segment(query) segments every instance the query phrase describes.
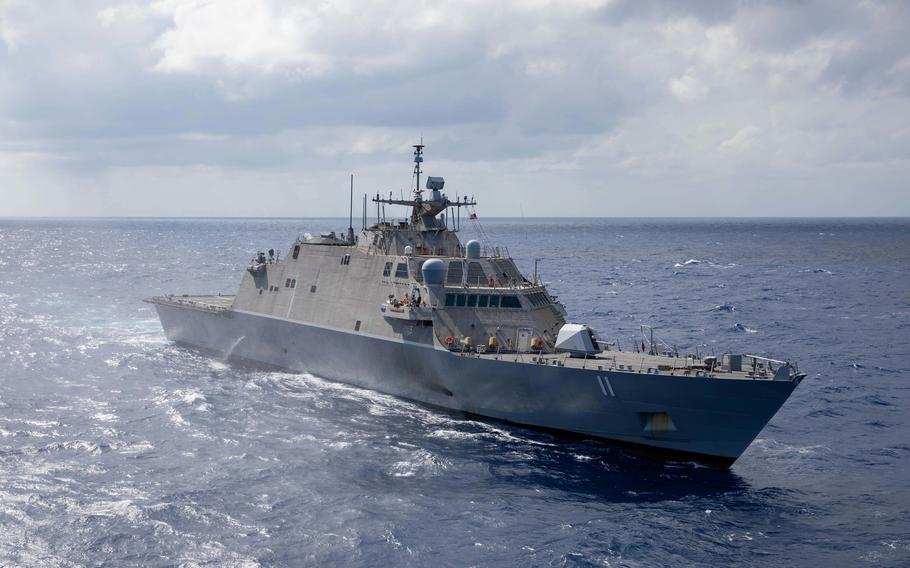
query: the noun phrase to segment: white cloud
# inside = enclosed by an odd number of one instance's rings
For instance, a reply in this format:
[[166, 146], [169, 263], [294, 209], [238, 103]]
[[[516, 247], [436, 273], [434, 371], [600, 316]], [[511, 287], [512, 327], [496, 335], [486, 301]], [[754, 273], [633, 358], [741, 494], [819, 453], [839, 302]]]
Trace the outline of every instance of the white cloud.
[[13, 0], [0, 0], [0, 40], [9, 52], [15, 52], [18, 46], [20, 38], [20, 34], [12, 22], [10, 15], [14, 10], [21, 10], [23, 6], [22, 4]]
[[693, 101], [704, 97], [709, 93], [709, 88], [698, 80], [694, 75], [694, 69], [690, 67], [683, 76], [670, 81], [670, 89], [676, 98], [684, 102]]
[[736, 134], [721, 143], [721, 148], [726, 149], [739, 149], [747, 147], [753, 143], [761, 132], [761, 129], [755, 126], [745, 126], [737, 131]]
[[254, 0], [166, 0], [153, 4], [153, 11], [173, 19], [173, 27], [162, 34], [154, 46], [163, 54], [155, 67], [160, 71], [202, 71], [207, 63], [218, 62], [227, 67], [249, 67], [267, 71], [281, 65], [293, 65], [296, 71], [304, 76], [321, 74], [327, 67], [327, 62], [314, 51], [309, 43], [311, 37], [315, 35], [320, 21], [319, 10], [309, 9], [303, 5]]

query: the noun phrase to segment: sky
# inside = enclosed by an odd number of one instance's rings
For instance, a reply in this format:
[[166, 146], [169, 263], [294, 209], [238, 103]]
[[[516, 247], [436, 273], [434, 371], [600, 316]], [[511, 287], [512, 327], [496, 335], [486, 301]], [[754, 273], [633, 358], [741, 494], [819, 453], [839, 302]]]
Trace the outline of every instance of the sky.
[[407, 191], [412, 179], [411, 144], [426, 143], [425, 175], [444, 176], [448, 195], [474, 195], [483, 216], [910, 216], [910, 2], [826, 1], [473, 0], [451, 1], [160, 0], [156, 1], [0, 0], [0, 216], [347, 216], [349, 176], [354, 173], [356, 195]]

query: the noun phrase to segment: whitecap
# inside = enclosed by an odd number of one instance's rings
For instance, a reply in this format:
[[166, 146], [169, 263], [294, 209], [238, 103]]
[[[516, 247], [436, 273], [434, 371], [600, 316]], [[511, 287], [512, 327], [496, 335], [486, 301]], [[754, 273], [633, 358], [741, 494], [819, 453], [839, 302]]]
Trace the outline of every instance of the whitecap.
[[103, 450], [102, 446], [96, 443], [82, 440], [69, 440], [71, 441], [56, 442], [49, 444], [39, 449], [40, 452], [53, 452], [69, 450], [88, 453], [95, 456], [103, 454]]
[[118, 448], [118, 453], [126, 455], [135, 455], [154, 449], [154, 444], [144, 440], [143, 441], [135, 442]]
[[753, 443], [754, 446], [771, 455], [785, 455], [790, 456], [794, 455], [809, 456], [831, 451], [828, 447], [820, 444], [803, 446], [791, 445], [772, 439], [758, 438]]
[[86, 516], [117, 517], [124, 517], [133, 523], [143, 516], [142, 510], [129, 499], [114, 501], [99, 501], [80, 506], [77, 512], [81, 515]]
[[425, 450], [418, 450], [412, 454], [411, 459], [399, 461], [392, 465], [389, 473], [395, 477], [414, 477], [418, 476], [425, 477], [438, 475], [448, 468], [448, 462], [432, 453]]
[[177, 410], [171, 407], [166, 409], [167, 414], [170, 421], [174, 424], [181, 427], [186, 427], [190, 425]]
[[478, 435], [477, 434], [448, 429], [437, 429], [429, 433], [428, 436], [434, 438], [438, 438], [448, 440], [460, 440], [477, 439]]
[[195, 390], [189, 389], [191, 390], [177, 390], [174, 394], [182, 399], [183, 402], [191, 405], [197, 402], [197, 401], [206, 402], [206, 397], [200, 392]]
[[697, 259], [689, 259], [681, 263], [678, 263], [674, 264], [674, 268], [679, 268], [701, 264], [702, 261], [701, 261]]
[[58, 421], [46, 421], [30, 419], [21, 419], [20, 422], [33, 426], [41, 428], [47, 428], [58, 427], [62, 424]]

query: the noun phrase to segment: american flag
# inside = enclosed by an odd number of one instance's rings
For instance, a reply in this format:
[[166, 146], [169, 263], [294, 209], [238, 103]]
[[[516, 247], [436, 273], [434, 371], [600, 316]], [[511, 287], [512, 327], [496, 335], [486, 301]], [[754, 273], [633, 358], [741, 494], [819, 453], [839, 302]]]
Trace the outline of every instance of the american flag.
[[468, 218], [472, 220], [477, 219], [477, 217], [476, 213], [470, 213]]

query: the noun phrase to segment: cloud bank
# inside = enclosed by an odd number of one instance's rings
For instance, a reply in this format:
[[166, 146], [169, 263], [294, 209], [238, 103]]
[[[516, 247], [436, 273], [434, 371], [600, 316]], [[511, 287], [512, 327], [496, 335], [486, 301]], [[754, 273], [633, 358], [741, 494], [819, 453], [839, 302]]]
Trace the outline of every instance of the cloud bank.
[[895, 2], [751, 2], [549, 1], [365, 3], [268, 0], [49, 1], [0, 0], [0, 215], [122, 215], [279, 216], [342, 215], [346, 212], [347, 175], [354, 172], [360, 192], [405, 191], [410, 181], [410, 146], [422, 136], [427, 144], [426, 173], [445, 176], [450, 193], [476, 194], [484, 215], [724, 216], [729, 215], [909, 215], [910, 207], [910, 4]]

